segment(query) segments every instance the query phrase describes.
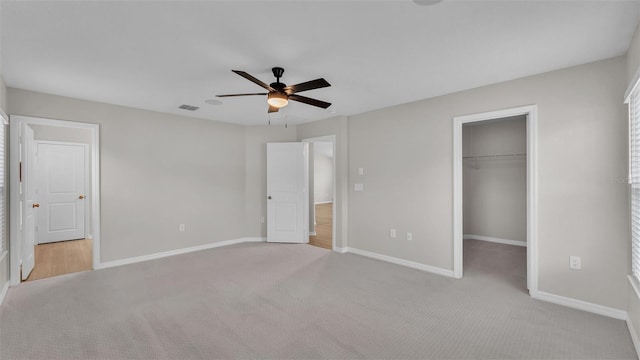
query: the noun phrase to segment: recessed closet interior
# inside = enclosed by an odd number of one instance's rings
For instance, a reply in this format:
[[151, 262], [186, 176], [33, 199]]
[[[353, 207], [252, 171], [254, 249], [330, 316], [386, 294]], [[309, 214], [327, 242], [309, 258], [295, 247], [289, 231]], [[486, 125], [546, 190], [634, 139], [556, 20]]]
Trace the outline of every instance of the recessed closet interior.
[[526, 115], [464, 124], [462, 132], [463, 146], [463, 205], [464, 267], [471, 266], [493, 267], [492, 274], [510, 279], [520, 287], [526, 287], [527, 203], [527, 136]]

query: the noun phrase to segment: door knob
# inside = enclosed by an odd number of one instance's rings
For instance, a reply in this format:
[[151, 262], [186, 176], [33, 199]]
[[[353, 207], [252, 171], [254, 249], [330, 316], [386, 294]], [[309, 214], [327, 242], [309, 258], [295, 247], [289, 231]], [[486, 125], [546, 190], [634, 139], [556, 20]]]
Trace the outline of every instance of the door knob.
[[85, 196], [83, 195], [79, 195], [78, 199], [79, 198], [81, 200], [85, 198]]
[[273, 198], [270, 196], [268, 196], [268, 199], [271, 200]]
[[38, 203], [33, 203], [32, 206], [34, 208], [39, 208], [40, 206], [40, 204]]

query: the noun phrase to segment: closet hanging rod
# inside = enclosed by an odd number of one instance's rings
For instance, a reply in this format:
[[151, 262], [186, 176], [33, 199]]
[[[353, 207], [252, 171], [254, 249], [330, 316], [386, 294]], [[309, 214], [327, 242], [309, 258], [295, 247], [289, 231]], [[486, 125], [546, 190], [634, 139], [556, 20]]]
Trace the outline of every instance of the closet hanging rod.
[[488, 158], [509, 157], [522, 156], [528, 155], [525, 153], [515, 153], [513, 154], [505, 154], [485, 155], [465, 156], [463, 156], [463, 159], [469, 159]]

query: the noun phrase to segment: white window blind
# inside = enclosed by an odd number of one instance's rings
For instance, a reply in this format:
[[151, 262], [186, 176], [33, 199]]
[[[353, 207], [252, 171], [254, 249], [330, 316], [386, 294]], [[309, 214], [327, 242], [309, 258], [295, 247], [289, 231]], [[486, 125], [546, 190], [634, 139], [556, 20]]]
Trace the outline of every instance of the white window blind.
[[632, 274], [640, 283], [640, 90], [637, 86], [631, 93], [628, 100], [629, 108], [629, 133], [630, 137], [629, 142], [629, 179], [631, 186], [631, 208], [632, 246], [631, 258], [632, 268]]
[[6, 184], [5, 157], [6, 131], [6, 125], [4, 119], [0, 116], [0, 254], [7, 249], [6, 242], [7, 237], [6, 226], [6, 213], [8, 208], [6, 198]]

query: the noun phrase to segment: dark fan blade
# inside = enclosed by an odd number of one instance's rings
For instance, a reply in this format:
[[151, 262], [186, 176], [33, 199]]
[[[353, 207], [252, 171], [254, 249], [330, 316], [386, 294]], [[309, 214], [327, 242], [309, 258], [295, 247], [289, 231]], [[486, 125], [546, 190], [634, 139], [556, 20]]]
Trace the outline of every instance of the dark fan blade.
[[232, 70], [235, 73], [247, 79], [264, 88], [270, 91], [275, 91], [275, 89], [274, 89], [265, 83], [245, 72], [244, 71]]
[[280, 111], [279, 110], [279, 108], [273, 106], [269, 106], [268, 111], [268, 113], [272, 113]]
[[220, 95], [216, 95], [216, 97], [229, 97], [244, 96], [261, 95], [267, 95], [267, 93], [248, 93], [244, 94], [232, 94]]
[[289, 95], [287, 99], [300, 102], [310, 105], [320, 107], [326, 109], [332, 104], [330, 103], [319, 100], [298, 95], [293, 94], [295, 95]]
[[290, 95], [299, 92], [316, 89], [331, 86], [325, 79], [321, 78], [318, 79], [285, 87], [284, 91]]

